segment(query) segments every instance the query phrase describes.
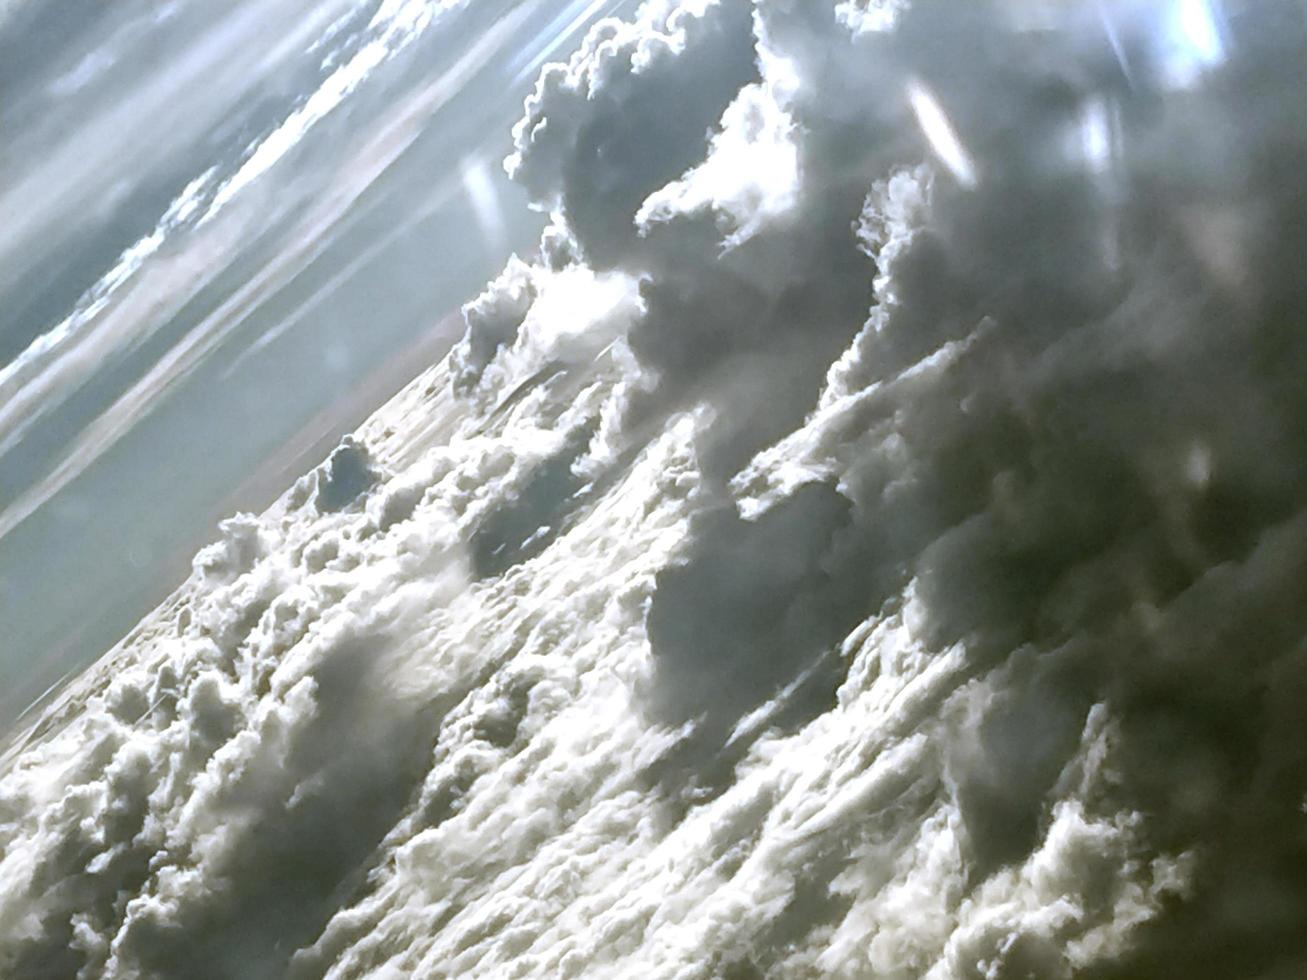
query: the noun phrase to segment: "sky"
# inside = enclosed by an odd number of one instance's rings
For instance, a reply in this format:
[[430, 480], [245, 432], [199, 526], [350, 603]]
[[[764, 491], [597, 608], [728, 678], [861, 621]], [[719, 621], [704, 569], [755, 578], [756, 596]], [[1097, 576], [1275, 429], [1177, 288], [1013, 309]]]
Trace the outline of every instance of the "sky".
[[280, 489], [458, 336], [457, 309], [515, 248], [530, 247], [541, 223], [502, 172], [509, 132], [538, 64], [615, 4], [364, 2], [125, 3], [107, 7], [59, 0], [8, 5], [0, 22], [6, 140], [0, 166], [5, 227], [0, 236], [0, 500], [0, 718], [9, 721], [59, 676], [89, 663], [170, 590], [223, 515], [266, 506]]
[[[56, 977], [576, 977], [1134, 980], [1157, 976], [1286, 980], [1307, 970], [1307, 754], [1300, 736], [1307, 693], [1307, 341], [1301, 257], [1307, 249], [1307, 120], [1300, 92], [1307, 14], [1294, 0], [1168, 2], [656, 0], [596, 23], [557, 51], [528, 42], [503, 69], [534, 80], [501, 134], [505, 173], [542, 223], [445, 322], [451, 347], [411, 348], [415, 377], [298, 476], [270, 463], [250, 479], [283, 490], [266, 509], [227, 516], [167, 597], [101, 658], [13, 726], [0, 749], [0, 974]], [[458, 175], [484, 227], [492, 178]], [[252, 241], [259, 276], [286, 260]], [[457, 48], [462, 59], [495, 36], [493, 23]], [[325, 200], [287, 218], [312, 228]], [[537, 40], [573, 23], [555, 10]], [[364, 307], [401, 303], [398, 285]]]

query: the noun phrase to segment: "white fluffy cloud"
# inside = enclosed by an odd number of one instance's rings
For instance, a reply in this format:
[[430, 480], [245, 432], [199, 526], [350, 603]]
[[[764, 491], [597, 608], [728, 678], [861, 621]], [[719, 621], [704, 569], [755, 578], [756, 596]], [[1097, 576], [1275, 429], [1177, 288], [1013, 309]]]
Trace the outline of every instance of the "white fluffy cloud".
[[[510, 169], [555, 219], [535, 260], [516, 260], [465, 309], [468, 335], [263, 515], [228, 520], [186, 584], [10, 744], [0, 778], [0, 965], [5, 975], [103, 977], [980, 977], [1287, 976], [1303, 964], [1305, 754], [1298, 737], [1307, 678], [1301, 586], [1307, 563], [1299, 275], [1303, 178], [1286, 164], [1302, 141], [1284, 60], [1248, 14], [1226, 69], [1248, 98], [1216, 85], [1170, 92], [1165, 71], [1124, 65], [1069, 12], [1036, 33], [1015, 30], [1011, 5], [653, 2], [630, 24], [602, 23], [567, 65], [547, 68], [518, 128]], [[1237, 207], [1267, 216], [1244, 240], [1246, 278], [1211, 277], [1202, 215]], [[1090, 101], [1109, 97], [1128, 126], [1084, 168], [1063, 137]], [[974, 183], [952, 176], [909, 103], [928, 88], [976, 166]], [[1241, 153], [1189, 162], [1180, 151], [1205, 128], [1240, 127]], [[1281, 55], [1307, 38], [1281, 30]]]

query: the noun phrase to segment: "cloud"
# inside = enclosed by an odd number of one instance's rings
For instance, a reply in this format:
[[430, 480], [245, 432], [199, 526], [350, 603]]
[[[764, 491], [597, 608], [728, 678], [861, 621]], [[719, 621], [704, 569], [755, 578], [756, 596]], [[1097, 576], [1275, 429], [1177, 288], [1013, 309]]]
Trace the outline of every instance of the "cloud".
[[1225, 58], [1179, 88], [1164, 68], [1147, 71], [1147, 18], [1126, 2], [1101, 7], [1114, 32], [1069, 7], [1030, 30], [1038, 5], [722, 3], [649, 4], [633, 22], [604, 21], [566, 66], [547, 67], [517, 129], [510, 169], [554, 219], [535, 258], [514, 260], [465, 310], [466, 338], [262, 516], [232, 519], [181, 590], [63, 697], [7, 756], [0, 788], [0, 966], [16, 975], [474, 976], [1286, 977], [1303, 964], [1301, 696], [1307, 679], [1301, 589], [1307, 558], [1298, 258], [1303, 195], [1292, 59], [1307, 33], [1260, 34], [1263, 14], [1231, 15]]
[[706, 133], [741, 86], [756, 76], [749, 4], [740, 0], [710, 0], [684, 5], [662, 2], [644, 5], [635, 23], [608, 19], [593, 27], [568, 63], [546, 66], [526, 104], [526, 113], [514, 129], [514, 152], [507, 162], [508, 173], [547, 209], [561, 208], [592, 266], [602, 269], [618, 264], [636, 237], [632, 219], [646, 197], [701, 159]]

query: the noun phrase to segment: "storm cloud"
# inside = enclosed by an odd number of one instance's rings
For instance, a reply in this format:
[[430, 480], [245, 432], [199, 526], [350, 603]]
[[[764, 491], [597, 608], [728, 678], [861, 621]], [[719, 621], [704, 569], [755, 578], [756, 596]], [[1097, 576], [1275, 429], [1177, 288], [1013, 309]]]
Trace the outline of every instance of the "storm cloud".
[[652, 0], [631, 22], [601, 22], [567, 64], [546, 67], [517, 127], [508, 169], [552, 220], [536, 255], [516, 259], [465, 309], [466, 337], [262, 515], [229, 519], [181, 589], [9, 742], [0, 776], [0, 969], [15, 976], [478, 976], [1019, 978], [1292, 977], [1307, 969], [1307, 751], [1300, 746], [1307, 682], [1307, 335], [1303, 332], [1307, 124], [1297, 85], [1307, 26], [1295, 3], [803, 3], [790, 0]]

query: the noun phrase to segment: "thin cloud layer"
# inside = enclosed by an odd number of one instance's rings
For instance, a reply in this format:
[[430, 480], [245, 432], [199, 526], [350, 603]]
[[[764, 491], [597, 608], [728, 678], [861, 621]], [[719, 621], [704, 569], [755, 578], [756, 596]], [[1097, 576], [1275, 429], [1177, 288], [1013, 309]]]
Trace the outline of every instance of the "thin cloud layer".
[[263, 515], [230, 519], [182, 588], [10, 744], [0, 784], [0, 968], [16, 976], [1123, 978], [1127, 976], [1295, 977], [1307, 964], [1307, 755], [1298, 736], [1307, 681], [1307, 424], [1302, 385], [1303, 124], [1295, 78], [1307, 31], [1295, 4], [1146, 4], [697, 2], [648, 4], [632, 22], [599, 24], [567, 65], [547, 67], [518, 127], [509, 169], [553, 218], [534, 259], [516, 259], [465, 309], [466, 337]]

